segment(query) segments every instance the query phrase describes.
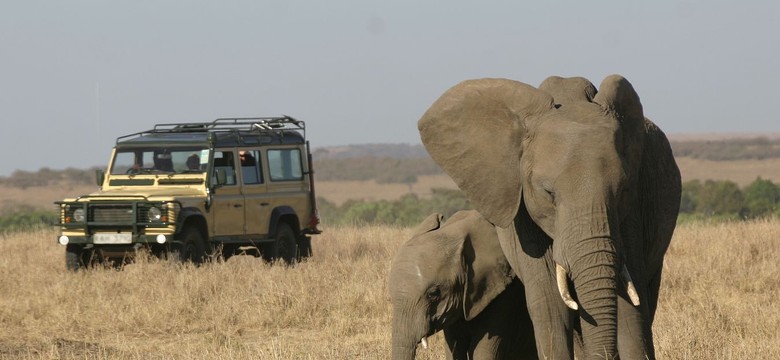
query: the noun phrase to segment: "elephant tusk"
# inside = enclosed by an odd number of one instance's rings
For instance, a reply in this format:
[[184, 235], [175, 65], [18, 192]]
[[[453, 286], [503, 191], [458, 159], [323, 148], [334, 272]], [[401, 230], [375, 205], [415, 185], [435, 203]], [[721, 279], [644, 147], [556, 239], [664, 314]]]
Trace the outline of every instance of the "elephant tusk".
[[576, 301], [572, 298], [569, 292], [568, 283], [568, 279], [566, 271], [560, 264], [556, 264], [556, 277], [558, 289], [562, 299], [566, 305], [568, 307], [573, 310], [578, 310], [578, 305]]
[[624, 263], [622, 270], [622, 275], [626, 283], [626, 287], [628, 295], [631, 301], [634, 306], [640, 306], [640, 301], [637, 290], [634, 285], [630, 275]]
[[421, 344], [423, 348], [424, 349], [428, 349], [428, 345], [426, 337], [423, 337], [421, 340]]

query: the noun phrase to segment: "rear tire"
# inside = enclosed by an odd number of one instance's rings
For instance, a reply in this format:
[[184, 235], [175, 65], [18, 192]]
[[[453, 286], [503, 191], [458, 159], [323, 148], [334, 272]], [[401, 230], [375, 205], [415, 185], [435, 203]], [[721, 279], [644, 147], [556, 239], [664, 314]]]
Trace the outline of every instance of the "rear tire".
[[275, 245], [276, 251], [275, 258], [277, 259], [281, 258], [286, 264], [293, 264], [297, 258], [298, 246], [296, 236], [289, 224], [283, 222], [278, 225]]
[[298, 253], [297, 260], [300, 261], [307, 258], [311, 257], [313, 254], [311, 244], [311, 238], [308, 236], [300, 236], [298, 239]]

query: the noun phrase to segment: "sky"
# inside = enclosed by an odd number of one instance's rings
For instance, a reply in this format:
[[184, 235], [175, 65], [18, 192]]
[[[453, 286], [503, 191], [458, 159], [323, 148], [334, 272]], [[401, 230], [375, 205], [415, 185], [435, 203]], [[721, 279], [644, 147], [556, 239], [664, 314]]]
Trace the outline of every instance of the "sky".
[[585, 1], [558, 1], [352, 0], [309, 1], [91, 0], [50, 1], [28, 0], [0, 2], [0, 123], [4, 140], [0, 142], [0, 177], [18, 170], [81, 168], [105, 165], [118, 136], [152, 128], [157, 123], [210, 121], [220, 117], [275, 116], [285, 114], [307, 122], [307, 135], [314, 147], [376, 143], [420, 143], [415, 122], [442, 93], [462, 80], [487, 77], [509, 78], [537, 86], [548, 76], [584, 76], [597, 86], [605, 76], [616, 73], [627, 77], [639, 94], [646, 114], [668, 134], [709, 133], [777, 133], [780, 123], [773, 112], [780, 82], [780, 2], [760, 1]]

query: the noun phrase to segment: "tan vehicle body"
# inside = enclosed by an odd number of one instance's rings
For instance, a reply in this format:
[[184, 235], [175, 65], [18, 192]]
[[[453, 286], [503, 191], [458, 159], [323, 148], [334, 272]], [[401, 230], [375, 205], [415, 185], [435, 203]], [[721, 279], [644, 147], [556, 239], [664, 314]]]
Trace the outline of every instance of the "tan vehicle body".
[[[285, 118], [220, 119], [212, 123], [200, 123], [195, 127], [165, 127], [123, 137], [118, 140], [106, 172], [98, 172], [100, 190], [94, 193], [59, 201], [61, 234], [58, 238], [59, 243], [66, 246], [66, 264], [74, 270], [105, 260], [127, 259], [136, 249], [149, 248], [154, 254], [167, 255], [174, 253], [179, 259], [199, 262], [218, 256], [228, 258], [237, 253], [249, 253], [270, 259], [279, 258], [289, 261], [311, 255], [309, 235], [318, 234], [310, 151], [302, 133], [289, 130], [284, 126], [296, 125], [292, 130], [305, 129], [302, 121]], [[256, 124], [281, 124], [272, 130], [262, 129]]]

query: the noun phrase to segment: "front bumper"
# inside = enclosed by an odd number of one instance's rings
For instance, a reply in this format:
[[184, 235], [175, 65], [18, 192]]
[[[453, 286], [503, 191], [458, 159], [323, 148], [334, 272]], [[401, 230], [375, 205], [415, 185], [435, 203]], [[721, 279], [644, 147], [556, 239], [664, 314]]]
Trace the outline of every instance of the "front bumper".
[[158, 244], [160, 245], [175, 242], [173, 234], [126, 234], [104, 233], [99, 233], [92, 235], [72, 235], [64, 234], [57, 237], [57, 242], [61, 245], [75, 244], [82, 245], [121, 247], [125, 246], [129, 248], [135, 247], [138, 245], [153, 245]]

